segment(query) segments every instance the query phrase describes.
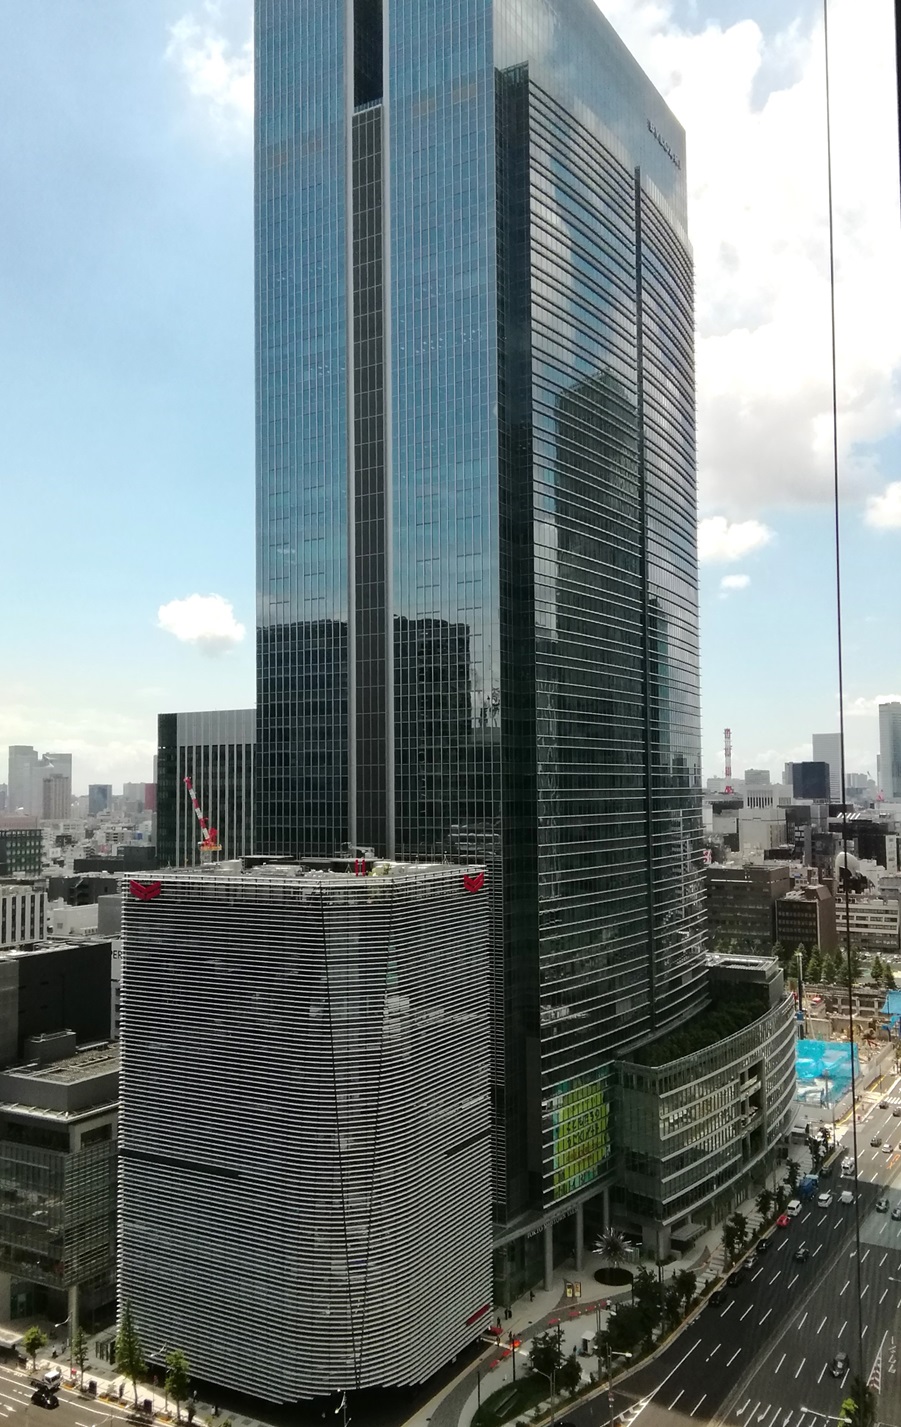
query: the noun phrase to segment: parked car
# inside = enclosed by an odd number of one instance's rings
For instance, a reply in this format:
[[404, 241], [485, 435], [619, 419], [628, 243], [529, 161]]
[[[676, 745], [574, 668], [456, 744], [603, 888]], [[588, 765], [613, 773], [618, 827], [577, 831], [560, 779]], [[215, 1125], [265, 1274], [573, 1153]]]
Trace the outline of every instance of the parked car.
[[806, 1262], [810, 1257], [810, 1251], [807, 1247], [802, 1245], [795, 1252], [793, 1256], [795, 1261], [801, 1263]]
[[887, 1197], [882, 1197], [876, 1201], [875, 1208], [876, 1212], [881, 1213], [887, 1213], [889, 1210], [889, 1201]]
[[769, 1237], [759, 1239], [757, 1246], [757, 1250], [758, 1255], [767, 1251], [769, 1246]]
[[829, 1370], [832, 1376], [838, 1378], [843, 1377], [848, 1370], [849, 1362], [848, 1353], [841, 1351], [836, 1354], [832, 1359], [829, 1366]]
[[823, 1208], [831, 1207], [833, 1200], [833, 1196], [832, 1192], [827, 1190], [822, 1192], [818, 1196], [817, 1201], [818, 1207]]
[[708, 1300], [709, 1303], [714, 1306], [720, 1304], [723, 1300], [725, 1296], [725, 1286], [721, 1286], [712, 1292]]

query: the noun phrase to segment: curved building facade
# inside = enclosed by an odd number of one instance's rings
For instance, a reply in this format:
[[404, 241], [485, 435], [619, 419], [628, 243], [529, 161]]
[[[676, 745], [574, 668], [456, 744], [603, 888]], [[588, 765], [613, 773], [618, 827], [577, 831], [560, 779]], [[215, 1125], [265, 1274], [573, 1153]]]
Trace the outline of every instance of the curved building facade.
[[131, 1306], [145, 1346], [183, 1349], [195, 1378], [275, 1403], [373, 1386], [411, 1385], [427, 1378], [488, 1327], [491, 1298], [488, 907], [483, 875], [475, 868], [394, 866], [359, 875], [289, 866], [245, 873], [212, 867], [201, 873], [164, 873], [151, 884], [125, 884], [123, 903], [124, 958], [120, 1294]]

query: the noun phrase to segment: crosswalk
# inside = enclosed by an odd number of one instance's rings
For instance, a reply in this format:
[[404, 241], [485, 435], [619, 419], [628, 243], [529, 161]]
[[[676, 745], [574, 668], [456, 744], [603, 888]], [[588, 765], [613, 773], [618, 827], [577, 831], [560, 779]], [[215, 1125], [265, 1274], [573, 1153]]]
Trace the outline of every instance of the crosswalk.
[[829, 1427], [831, 1420], [828, 1414], [808, 1407], [759, 1400], [755, 1401], [750, 1397], [736, 1410], [735, 1416], [742, 1427]]

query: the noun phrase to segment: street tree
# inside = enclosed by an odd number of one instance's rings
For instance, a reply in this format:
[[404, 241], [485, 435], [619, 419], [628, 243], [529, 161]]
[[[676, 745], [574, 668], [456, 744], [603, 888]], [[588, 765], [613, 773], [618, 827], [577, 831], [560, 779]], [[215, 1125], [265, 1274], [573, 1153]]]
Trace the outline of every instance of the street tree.
[[171, 1349], [166, 1356], [166, 1370], [165, 1387], [167, 1395], [176, 1402], [177, 1420], [181, 1421], [180, 1411], [181, 1403], [189, 1396], [189, 1373], [188, 1362], [183, 1352], [177, 1349]]
[[146, 1366], [141, 1342], [130, 1304], [127, 1299], [123, 1306], [116, 1343], [116, 1354], [117, 1366], [124, 1376], [132, 1382], [136, 1408], [138, 1404], [137, 1380], [146, 1370]]
[[806, 964], [806, 981], [812, 984], [819, 984], [822, 972], [822, 962], [820, 953], [818, 948], [814, 947], [809, 954]]
[[683, 1313], [687, 1313], [697, 1293], [697, 1275], [693, 1270], [681, 1269], [675, 1274], [673, 1280], [679, 1291], [680, 1300], [683, 1308]]
[[801, 1168], [797, 1161], [790, 1158], [786, 1164], [786, 1181], [792, 1193], [794, 1193], [802, 1176]]
[[729, 1219], [723, 1224], [722, 1239], [724, 1254], [725, 1268], [730, 1269], [737, 1255], [737, 1237], [735, 1227]]
[[780, 1215], [784, 1212], [790, 1196], [790, 1193], [785, 1183], [779, 1183], [774, 1190], [774, 1208], [776, 1215]]
[[612, 1353], [627, 1353], [636, 1350], [645, 1336], [645, 1325], [643, 1315], [637, 1305], [626, 1304], [618, 1308], [617, 1312], [610, 1317], [604, 1347], [605, 1352], [608, 1345]]
[[72, 1339], [72, 1351], [73, 1359], [80, 1372], [80, 1387], [83, 1391], [84, 1383], [84, 1375], [89, 1359], [89, 1340], [83, 1328], [79, 1326]]
[[22, 1338], [22, 1343], [25, 1350], [32, 1358], [32, 1372], [36, 1371], [36, 1355], [48, 1342], [47, 1334], [38, 1326], [34, 1325], [26, 1330]]
[[674, 1331], [683, 1318], [682, 1305], [682, 1299], [679, 1288], [673, 1278], [664, 1286], [663, 1295], [662, 1316], [663, 1326], [666, 1331]]
[[890, 965], [886, 963], [883, 970], [883, 979], [882, 983], [885, 990], [896, 990], [896, 984], [894, 974]]
[[875, 955], [872, 963], [869, 980], [877, 986], [881, 986], [884, 973], [884, 968], [881, 960], [878, 955]]
[[559, 1391], [566, 1392], [573, 1398], [581, 1384], [582, 1374], [581, 1366], [575, 1354], [570, 1354], [564, 1360], [556, 1375], [556, 1384]]
[[735, 1225], [736, 1240], [739, 1252], [743, 1249], [747, 1241], [749, 1233], [749, 1224], [746, 1216], [740, 1212], [733, 1213], [731, 1222]]
[[633, 1287], [635, 1304], [641, 1314], [645, 1326], [644, 1339], [649, 1347], [653, 1342], [654, 1331], [660, 1326], [663, 1315], [663, 1295], [662, 1286], [655, 1275], [642, 1266], [635, 1278]]
[[760, 1217], [765, 1222], [771, 1217], [773, 1209], [774, 1200], [774, 1196], [768, 1187], [764, 1186], [758, 1194], [755, 1202], [755, 1206]]
[[874, 1427], [876, 1420], [876, 1394], [859, 1374], [855, 1374], [849, 1381], [847, 1395], [841, 1406], [841, 1416], [848, 1419], [853, 1427]]

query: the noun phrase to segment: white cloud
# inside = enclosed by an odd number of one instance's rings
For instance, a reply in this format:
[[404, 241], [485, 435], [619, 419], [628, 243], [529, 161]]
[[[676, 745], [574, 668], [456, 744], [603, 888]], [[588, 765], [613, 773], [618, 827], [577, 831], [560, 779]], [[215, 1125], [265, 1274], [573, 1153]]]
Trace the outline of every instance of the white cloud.
[[896, 702], [901, 702], [901, 694], [878, 694], [872, 697], [861, 696], [844, 705], [846, 717], [876, 717], [878, 713], [878, 706], [883, 703]]
[[253, 62], [252, 39], [245, 36], [252, 23], [249, 4], [240, 3], [232, 23], [240, 26], [242, 38], [233, 38], [223, 31], [222, 5], [207, 1], [201, 12], [188, 12], [170, 28], [166, 57], [183, 75], [193, 97], [204, 104], [218, 136], [226, 141], [244, 137], [249, 132], [253, 113]]
[[750, 576], [746, 574], [737, 574], [723, 577], [720, 582], [720, 591], [725, 593], [745, 589], [750, 585]]
[[901, 528], [901, 480], [887, 484], [883, 494], [870, 496], [866, 502], [865, 519], [867, 524], [876, 528], [891, 529]]
[[698, 556], [700, 561], [712, 563], [730, 563], [740, 560], [750, 553], [767, 545], [774, 537], [774, 532], [760, 521], [752, 519], [739, 522], [730, 522], [723, 516], [713, 516], [701, 520], [698, 526]]
[[[671, 0], [602, 0], [601, 6], [687, 128], [689, 223], [696, 263], [699, 486], [702, 505], [735, 513], [831, 499], [831, 405], [822, 28], [802, 29], [789, 4], [782, 31], [767, 36], [752, 19], [690, 33], [675, 22]], [[877, 442], [898, 426], [897, 376], [901, 365], [901, 286], [885, 279], [901, 267], [901, 235], [897, 221], [897, 186], [884, 177], [898, 172], [892, 0], [830, 0], [841, 473], [844, 494], [861, 497], [879, 484], [878, 461], [855, 450], [856, 443]]]
[[173, 635], [180, 641], [194, 645], [203, 653], [213, 655], [234, 647], [245, 638], [245, 626], [237, 621], [231, 603], [218, 594], [202, 595], [195, 593], [183, 599], [174, 599], [158, 609], [158, 627]]

